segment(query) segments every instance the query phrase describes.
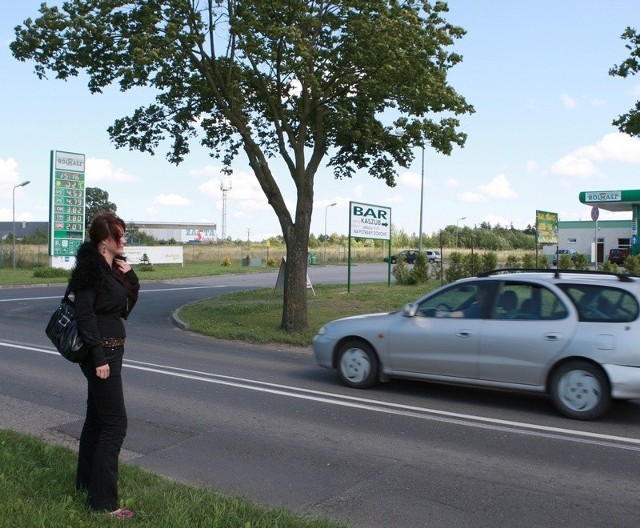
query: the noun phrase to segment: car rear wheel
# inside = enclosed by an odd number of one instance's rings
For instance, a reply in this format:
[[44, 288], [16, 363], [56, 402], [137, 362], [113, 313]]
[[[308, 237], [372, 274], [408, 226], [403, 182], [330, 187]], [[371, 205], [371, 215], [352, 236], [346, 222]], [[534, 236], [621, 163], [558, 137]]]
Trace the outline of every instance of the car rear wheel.
[[555, 407], [565, 416], [576, 419], [585, 420], [595, 419], [606, 413], [611, 404], [611, 395], [609, 382], [606, 376], [600, 368], [590, 363], [582, 361], [574, 361], [561, 366], [556, 370], [551, 379], [550, 391]]
[[368, 388], [374, 386], [378, 381], [378, 359], [370, 345], [364, 341], [360, 340], [351, 340], [346, 342], [340, 347], [338, 355], [338, 373], [340, 378], [343, 383], [351, 387], [358, 388]]

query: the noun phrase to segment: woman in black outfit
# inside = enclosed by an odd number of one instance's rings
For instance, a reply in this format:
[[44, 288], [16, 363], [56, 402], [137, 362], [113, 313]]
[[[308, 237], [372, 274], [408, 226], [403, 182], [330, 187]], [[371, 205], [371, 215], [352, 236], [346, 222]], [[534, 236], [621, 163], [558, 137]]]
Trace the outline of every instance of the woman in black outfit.
[[135, 273], [123, 257], [125, 222], [112, 212], [101, 212], [94, 217], [89, 232], [90, 241], [84, 243], [78, 248], [76, 265], [72, 272], [70, 284], [75, 296], [76, 316], [79, 332], [89, 350], [88, 358], [79, 365], [88, 381], [87, 413], [80, 439], [76, 484], [76, 489], [88, 492], [88, 503], [91, 511], [104, 512], [119, 518], [131, 518], [134, 514], [131, 510], [118, 507], [118, 459], [127, 428], [127, 418], [124, 401], [121, 375], [125, 336], [125, 329], [122, 319], [126, 319], [136, 302], [140, 283]]

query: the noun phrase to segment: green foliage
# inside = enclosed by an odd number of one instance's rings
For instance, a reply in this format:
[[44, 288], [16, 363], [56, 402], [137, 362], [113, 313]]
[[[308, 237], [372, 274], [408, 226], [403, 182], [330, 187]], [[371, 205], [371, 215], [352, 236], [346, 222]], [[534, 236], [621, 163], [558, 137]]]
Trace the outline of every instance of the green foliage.
[[275, 267], [276, 265], [276, 260], [270, 257], [270, 258], [267, 259], [266, 264], [269, 267]]
[[450, 283], [462, 278], [468, 276], [464, 266], [463, 257], [461, 253], [457, 252], [453, 252], [449, 258], [448, 266], [445, 270], [445, 282]]
[[[86, 494], [74, 491], [77, 454], [69, 449], [46, 443], [36, 438], [0, 428], [0, 526], [10, 528], [55, 527], [92, 528], [123, 526], [122, 522], [105, 516], [90, 513], [86, 506]], [[264, 507], [241, 497], [219, 493], [213, 490], [191, 486], [163, 478], [134, 465], [122, 463], [120, 467], [120, 492], [125, 499], [120, 504], [138, 511], [133, 521], [125, 521], [124, 525], [159, 528], [209, 527], [213, 528], [232, 527], [269, 528], [337, 528], [344, 525], [322, 518], [294, 513], [283, 507]]]
[[478, 273], [486, 272], [497, 269], [498, 265], [498, 258], [496, 252], [486, 252], [481, 255], [479, 262]]
[[536, 267], [536, 261], [535, 254], [529, 253], [527, 253], [522, 256], [522, 267], [526, 269], [532, 269]]
[[558, 269], [572, 269], [574, 266], [574, 262], [570, 254], [560, 254], [560, 257], [558, 261]]
[[577, 270], [586, 270], [590, 269], [590, 264], [585, 254], [577, 254], [574, 261], [573, 262], [573, 267]]
[[465, 276], [473, 276], [478, 273], [479, 265], [479, 257], [477, 253], [473, 252], [474, 253], [468, 253], [464, 255], [462, 260], [464, 272]]
[[143, 253], [140, 264], [137, 267], [138, 270], [144, 272], [149, 272], [154, 271], [153, 265], [152, 264], [147, 254]]
[[69, 271], [65, 269], [60, 268], [42, 267], [36, 267], [33, 271], [33, 276], [37, 278], [58, 278], [62, 277], [69, 278]]
[[[294, 331], [307, 326], [304, 259], [308, 250], [315, 177], [319, 166], [331, 166], [337, 179], [347, 178], [366, 166], [370, 175], [394, 187], [399, 169], [411, 165], [417, 146], [428, 145], [437, 151], [449, 155], [455, 146], [463, 146], [467, 135], [460, 130], [459, 116], [475, 111], [448, 83], [447, 72], [462, 60], [461, 55], [449, 49], [466, 31], [444, 20], [448, 8], [444, 2], [369, 0], [361, 2], [292, 2], [288, 0], [216, 2], [187, 2], [183, 0], [114, 2], [71, 0], [53, 8], [42, 3], [38, 19], [28, 19], [15, 29], [15, 40], [9, 45], [15, 59], [35, 61], [36, 74], [45, 78], [50, 71], [61, 80], [84, 75], [91, 93], [99, 93], [114, 83], [123, 91], [143, 88], [156, 99], [115, 121], [108, 131], [115, 146], [152, 154], [166, 147], [168, 160], [179, 165], [197, 143], [222, 162], [224, 172], [229, 172], [238, 153], [244, 154], [277, 217], [286, 241], [291, 274], [286, 286], [282, 322]], [[294, 209], [305, 212], [293, 218], [272, 167], [274, 157], [276, 167], [285, 166], [299, 194]], [[385, 121], [393, 113], [394, 123]]]
[[[628, 41], [626, 48], [631, 51], [629, 57], [619, 65], [617, 65], [610, 69], [609, 74], [613, 76], [619, 76], [625, 78], [631, 75], [637, 74], [640, 70], [640, 33], [628, 26], [621, 36], [622, 39]], [[622, 132], [632, 136], [640, 136], [640, 101], [636, 101], [635, 107], [625, 114], [618, 117], [612, 124], [617, 127]]]
[[625, 260], [624, 266], [628, 274], [635, 276], [640, 276], [640, 255], [633, 256], [628, 256]]
[[117, 210], [117, 206], [113, 203], [109, 201], [109, 193], [97, 187], [87, 187], [86, 190], [85, 213], [86, 214], [85, 221], [87, 229], [90, 225], [91, 221], [95, 214], [101, 211], [110, 211], [115, 213]]
[[410, 284], [411, 278], [411, 270], [407, 266], [404, 257], [400, 256], [396, 262], [392, 269], [392, 274], [396, 280], [398, 284]]
[[413, 267], [409, 274], [409, 284], [422, 284], [426, 283], [429, 277], [428, 262], [425, 253], [419, 253], [416, 257]]
[[226, 267], [231, 266], [231, 259], [227, 256], [225, 256], [222, 261], [221, 264], [221, 266]]
[[513, 254], [509, 254], [511, 255], [508, 255], [505, 263], [505, 267], [508, 268], [517, 268], [521, 267], [520, 265], [520, 261], [517, 255]]

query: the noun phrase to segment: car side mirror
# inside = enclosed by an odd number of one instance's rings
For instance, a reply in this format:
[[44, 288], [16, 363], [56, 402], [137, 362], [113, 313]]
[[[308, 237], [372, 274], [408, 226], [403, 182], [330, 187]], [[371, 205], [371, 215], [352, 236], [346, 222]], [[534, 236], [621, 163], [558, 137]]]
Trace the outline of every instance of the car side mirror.
[[409, 317], [413, 317], [417, 314], [418, 304], [416, 303], [407, 303], [403, 308], [403, 316]]

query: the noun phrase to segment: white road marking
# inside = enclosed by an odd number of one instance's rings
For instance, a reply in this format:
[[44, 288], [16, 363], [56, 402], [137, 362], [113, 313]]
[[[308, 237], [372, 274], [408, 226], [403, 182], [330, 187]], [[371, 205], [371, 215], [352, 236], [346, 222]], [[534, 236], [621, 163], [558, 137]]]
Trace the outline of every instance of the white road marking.
[[[640, 451], [640, 438], [618, 436], [512, 421], [459, 413], [339, 394], [218, 374], [127, 359], [123, 360], [123, 367], [196, 381], [229, 386], [249, 390], [352, 408], [460, 425], [468, 427], [482, 428], [590, 444], [631, 450]], [[0, 346], [44, 353], [60, 357], [57, 351], [7, 342], [0, 342]]]

